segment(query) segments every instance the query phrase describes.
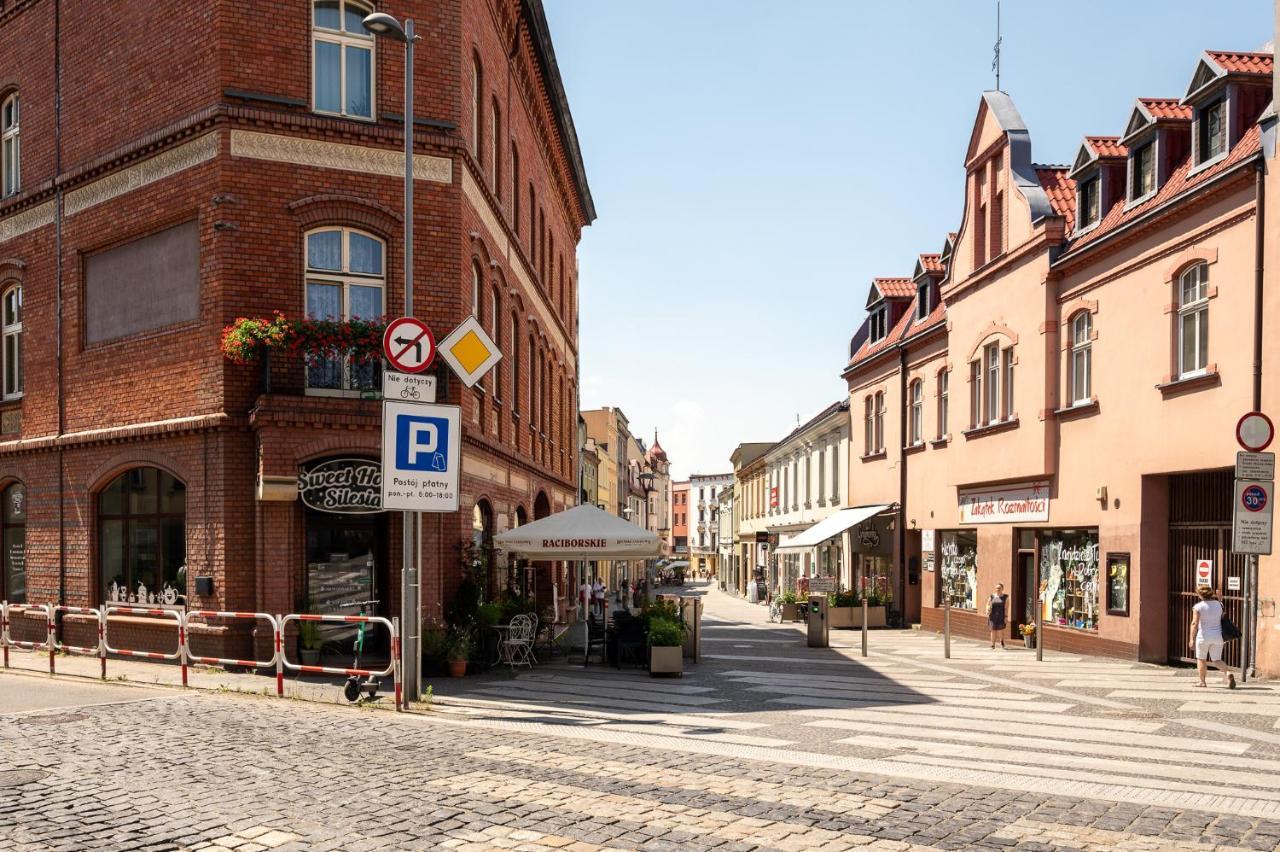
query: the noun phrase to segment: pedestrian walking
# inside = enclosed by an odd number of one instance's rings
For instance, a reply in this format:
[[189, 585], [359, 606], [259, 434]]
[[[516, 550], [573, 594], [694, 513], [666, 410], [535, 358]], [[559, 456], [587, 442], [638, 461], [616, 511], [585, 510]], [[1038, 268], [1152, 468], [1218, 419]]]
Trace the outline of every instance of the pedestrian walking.
[[1003, 584], [997, 584], [994, 592], [989, 598], [986, 605], [986, 612], [990, 634], [991, 648], [994, 649], [997, 639], [1002, 649], [1006, 648], [1003, 635], [1006, 628], [1006, 616], [1008, 596], [1004, 592]]
[[591, 583], [584, 574], [582, 582], [578, 590], [579, 602], [581, 607], [580, 611], [584, 619], [589, 618], [591, 614]]
[[598, 610], [603, 620], [606, 616], [605, 585], [597, 578], [593, 585], [593, 601], [594, 605]]
[[1237, 687], [1234, 676], [1222, 662], [1222, 655], [1225, 644], [1222, 627], [1224, 612], [1222, 603], [1216, 599], [1215, 591], [1210, 586], [1200, 586], [1197, 591], [1201, 599], [1194, 607], [1189, 634], [1194, 637], [1188, 643], [1195, 651], [1199, 681], [1195, 687], [1207, 687], [1206, 680], [1207, 669], [1211, 665], [1223, 673], [1225, 685], [1230, 689]]

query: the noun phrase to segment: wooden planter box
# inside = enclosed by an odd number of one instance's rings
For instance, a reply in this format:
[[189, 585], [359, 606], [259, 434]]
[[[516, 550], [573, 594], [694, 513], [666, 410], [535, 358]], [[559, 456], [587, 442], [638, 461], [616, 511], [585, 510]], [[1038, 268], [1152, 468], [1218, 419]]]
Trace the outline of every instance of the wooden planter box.
[[793, 603], [783, 603], [781, 606], [781, 620], [784, 622], [792, 622], [798, 620], [798, 605]]
[[[828, 612], [829, 624], [831, 628], [862, 629], [863, 609], [860, 605], [854, 607], [829, 607]], [[868, 608], [868, 628], [881, 628], [887, 625], [885, 606], [873, 606]]]
[[650, 675], [665, 674], [677, 674], [682, 675], [683, 669], [683, 648], [679, 646], [652, 646], [650, 650]]

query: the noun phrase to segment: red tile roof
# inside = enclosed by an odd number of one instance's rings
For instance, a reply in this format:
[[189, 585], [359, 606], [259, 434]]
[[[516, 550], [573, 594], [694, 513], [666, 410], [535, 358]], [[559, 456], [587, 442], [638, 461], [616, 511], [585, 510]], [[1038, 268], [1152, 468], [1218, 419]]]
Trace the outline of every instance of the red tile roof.
[[1085, 141], [1100, 158], [1121, 158], [1127, 156], [1127, 147], [1119, 143], [1119, 137], [1086, 136]]
[[934, 273], [942, 273], [944, 270], [941, 260], [941, 254], [928, 253], [919, 255], [919, 262], [923, 271]]
[[1207, 55], [1211, 57], [1216, 63], [1229, 73], [1260, 75], [1271, 75], [1273, 70], [1273, 55], [1269, 53], [1246, 52], [1206, 51]]
[[1178, 99], [1162, 98], [1138, 98], [1140, 102], [1154, 120], [1190, 120], [1193, 115], [1192, 108], [1181, 104]]
[[1105, 213], [1099, 225], [1082, 236], [1072, 239], [1067, 251], [1068, 255], [1185, 192], [1190, 192], [1227, 170], [1256, 154], [1260, 149], [1260, 128], [1255, 122], [1223, 160], [1191, 176], [1191, 160], [1189, 156], [1175, 167], [1153, 197], [1139, 205], [1125, 209], [1126, 200], [1122, 197]]
[[1068, 234], [1073, 229], [1076, 197], [1075, 181], [1068, 176], [1070, 170], [1066, 167], [1036, 167], [1037, 178], [1048, 197], [1052, 208], [1056, 214], [1064, 218]]
[[885, 298], [909, 298], [915, 295], [915, 286], [911, 278], [899, 277], [890, 277], [886, 278], [876, 278], [872, 281]]
[[913, 297], [905, 312], [882, 339], [873, 343], [869, 340], [865, 341], [849, 361], [848, 366], [853, 366], [884, 351], [905, 340], [909, 340], [944, 322], [946, 314], [945, 304], [939, 301], [929, 316], [917, 322], [915, 319], [917, 299]]

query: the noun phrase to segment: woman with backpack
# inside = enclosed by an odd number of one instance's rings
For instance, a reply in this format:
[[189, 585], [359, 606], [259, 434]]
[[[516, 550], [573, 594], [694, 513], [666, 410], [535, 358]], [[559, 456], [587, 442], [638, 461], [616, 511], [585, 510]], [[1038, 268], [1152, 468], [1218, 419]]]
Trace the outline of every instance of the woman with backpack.
[[1236, 683], [1234, 676], [1221, 661], [1225, 642], [1224, 637], [1223, 622], [1225, 617], [1222, 603], [1217, 600], [1213, 589], [1208, 586], [1200, 586], [1197, 591], [1201, 599], [1193, 608], [1189, 645], [1195, 652], [1199, 681], [1195, 686], [1206, 687], [1207, 667], [1211, 665], [1223, 673], [1226, 686], [1230, 689], [1235, 689]]

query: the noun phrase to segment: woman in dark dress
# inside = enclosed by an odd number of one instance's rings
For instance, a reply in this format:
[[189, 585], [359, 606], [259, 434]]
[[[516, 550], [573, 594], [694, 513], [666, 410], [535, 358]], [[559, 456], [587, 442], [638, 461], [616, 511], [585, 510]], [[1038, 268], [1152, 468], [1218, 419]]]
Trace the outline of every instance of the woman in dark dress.
[[1006, 648], [1003, 634], [1006, 627], [1006, 616], [1008, 596], [1004, 593], [1002, 584], [997, 584], [995, 591], [988, 599], [986, 610], [992, 650], [998, 640], [1001, 648]]

